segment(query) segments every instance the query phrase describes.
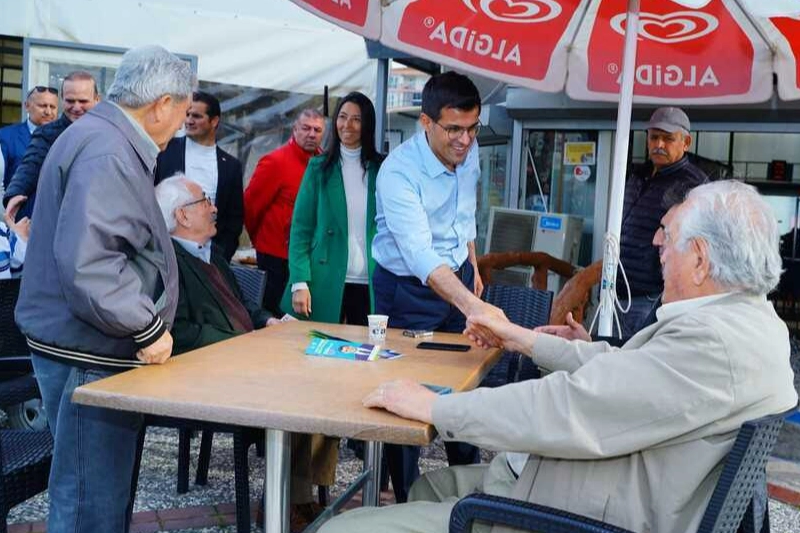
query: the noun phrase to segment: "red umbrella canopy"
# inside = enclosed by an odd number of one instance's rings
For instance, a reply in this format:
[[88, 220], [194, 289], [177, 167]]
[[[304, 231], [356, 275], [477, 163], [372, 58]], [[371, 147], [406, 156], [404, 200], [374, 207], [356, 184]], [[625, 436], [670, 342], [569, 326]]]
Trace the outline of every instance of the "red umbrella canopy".
[[[619, 86], [628, 0], [341, 0], [292, 0], [303, 7], [346, 28], [398, 50], [465, 71], [550, 93], [565, 90], [574, 99], [618, 101]], [[642, 103], [705, 104], [749, 103], [767, 100], [772, 94], [772, 71], [778, 72], [781, 98], [800, 98], [800, 79], [795, 58], [800, 51], [800, 20], [775, 15], [798, 5], [787, 1], [779, 10], [773, 3], [750, 0], [641, 0], [634, 101]]]

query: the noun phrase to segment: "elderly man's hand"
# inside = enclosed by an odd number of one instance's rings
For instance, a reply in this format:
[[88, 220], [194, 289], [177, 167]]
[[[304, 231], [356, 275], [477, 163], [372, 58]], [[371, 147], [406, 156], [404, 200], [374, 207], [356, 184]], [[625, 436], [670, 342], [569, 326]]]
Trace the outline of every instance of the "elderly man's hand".
[[[533, 342], [536, 335], [532, 330], [521, 327], [512, 323], [504, 316], [499, 316], [494, 313], [472, 314], [467, 318], [467, 326], [465, 333], [480, 346], [494, 346], [501, 347], [508, 351], [530, 354]], [[487, 344], [482, 340], [485, 336], [487, 331], [497, 341], [491, 344]]]
[[383, 408], [404, 418], [432, 423], [432, 406], [438, 395], [418, 383], [408, 380], [395, 380], [382, 384], [363, 399], [363, 405], [367, 407], [376, 407]]
[[[486, 326], [482, 323], [474, 322], [472, 324], [468, 321], [464, 334], [468, 335], [478, 346], [485, 347], [498, 347], [502, 346], [502, 341], [491, 328]], [[470, 308], [466, 317], [481, 316], [487, 317], [491, 323], [503, 323], [501, 322], [510, 323], [502, 310], [492, 305], [482, 301], [477, 301], [475, 305]]]
[[173, 340], [169, 331], [165, 331], [157, 341], [150, 345], [138, 351], [136, 355], [139, 360], [147, 364], [161, 364], [167, 361], [171, 355]]
[[535, 332], [540, 333], [544, 333], [560, 337], [569, 340], [581, 340], [589, 342], [592, 340], [591, 337], [582, 324], [575, 321], [571, 312], [569, 312], [566, 318], [567, 324], [558, 326], [550, 325], [540, 326], [534, 329]]

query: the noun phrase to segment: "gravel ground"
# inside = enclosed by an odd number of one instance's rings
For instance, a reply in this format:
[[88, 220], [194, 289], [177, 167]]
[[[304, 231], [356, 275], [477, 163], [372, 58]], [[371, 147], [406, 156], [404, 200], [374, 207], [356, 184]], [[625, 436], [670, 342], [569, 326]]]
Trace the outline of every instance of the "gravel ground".
[[[179, 495], [175, 490], [177, 475], [177, 435], [174, 429], [152, 428], [148, 432], [135, 508], [136, 512], [140, 511], [198, 506], [225, 503], [234, 500], [232, 438], [224, 434], [215, 435], [208, 485], [202, 488], [192, 484], [187, 494]], [[800, 529], [800, 509], [774, 501], [770, 501], [770, 520], [773, 533], [797, 533]], [[42, 494], [16, 507], [9, 513], [8, 522], [12, 523], [45, 520], [47, 513], [47, 495]], [[345, 445], [340, 448], [340, 461], [337, 471], [337, 486], [330, 489], [334, 498], [343, 490], [347, 482], [360, 473], [361, 463]], [[446, 460], [441, 441], [437, 439], [433, 445], [423, 449], [420, 467], [423, 472], [445, 466]], [[257, 457], [253, 446], [249, 456], [250, 470], [251, 497], [257, 497], [263, 484], [263, 459]], [[235, 533], [235, 526], [184, 530], [178, 533]], [[191, 456], [193, 461], [190, 472], [192, 481], [196, 466], [199, 439], [194, 439]], [[490, 460], [491, 454], [484, 452], [484, 461]]]

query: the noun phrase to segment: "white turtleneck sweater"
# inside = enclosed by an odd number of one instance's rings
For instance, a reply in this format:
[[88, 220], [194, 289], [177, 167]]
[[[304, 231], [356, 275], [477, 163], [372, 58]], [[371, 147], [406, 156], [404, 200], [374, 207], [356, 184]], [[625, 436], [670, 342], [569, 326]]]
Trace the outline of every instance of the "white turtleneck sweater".
[[367, 190], [366, 170], [361, 166], [361, 148], [351, 149], [341, 145], [341, 166], [347, 206], [348, 234], [348, 262], [345, 283], [368, 284], [366, 229]]
[[218, 181], [218, 168], [216, 148], [216, 144], [209, 146], [202, 145], [194, 141], [187, 136], [186, 138], [185, 159], [185, 173], [188, 178], [199, 184], [207, 196], [216, 204], [216, 197]]

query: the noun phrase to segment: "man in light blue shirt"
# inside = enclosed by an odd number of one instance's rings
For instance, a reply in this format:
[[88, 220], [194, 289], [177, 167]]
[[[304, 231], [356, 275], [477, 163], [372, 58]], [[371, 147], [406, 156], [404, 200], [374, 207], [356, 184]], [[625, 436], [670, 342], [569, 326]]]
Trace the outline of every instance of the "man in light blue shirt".
[[[476, 137], [479, 129], [480, 97], [477, 89], [470, 79], [453, 71], [431, 77], [423, 89], [421, 123], [423, 130], [393, 151], [384, 162], [377, 177], [376, 204], [377, 232], [372, 245], [373, 257], [377, 263], [373, 276], [375, 312], [389, 315], [389, 327], [461, 333], [465, 327], [465, 315], [487, 312], [505, 318], [502, 311], [480, 300], [483, 286], [477, 270], [474, 242], [476, 234], [476, 189], [480, 171]], [[419, 474], [417, 463], [419, 448], [387, 445], [386, 454], [397, 502], [406, 502], [408, 489]], [[464, 444], [447, 442], [449, 464], [468, 464], [480, 462], [479, 449]]]

